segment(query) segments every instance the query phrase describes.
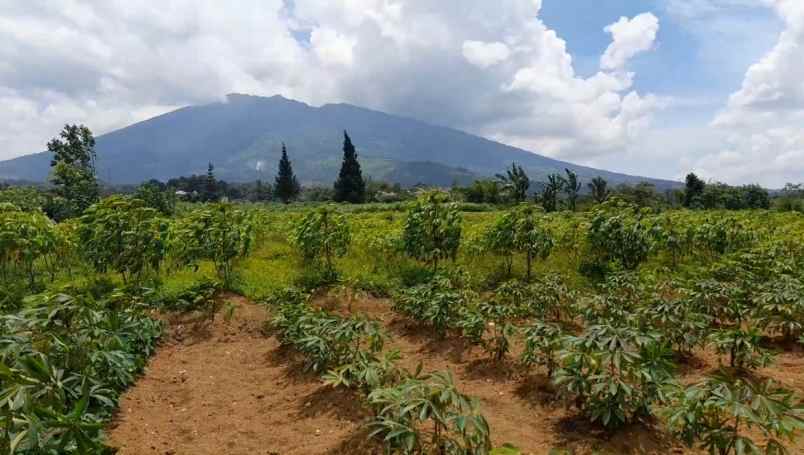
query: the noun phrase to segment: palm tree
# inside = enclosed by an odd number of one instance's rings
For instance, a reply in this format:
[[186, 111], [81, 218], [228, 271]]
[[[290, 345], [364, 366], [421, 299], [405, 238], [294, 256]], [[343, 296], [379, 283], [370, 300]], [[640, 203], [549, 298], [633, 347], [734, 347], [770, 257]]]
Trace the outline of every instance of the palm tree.
[[525, 201], [527, 197], [527, 193], [530, 186], [530, 181], [523, 168], [515, 163], [513, 163], [510, 169], [506, 170], [506, 175], [498, 174], [496, 176], [498, 180], [502, 183], [504, 189], [510, 194], [512, 199], [517, 203]]
[[593, 198], [597, 203], [602, 203], [606, 201], [610, 193], [607, 187], [607, 181], [599, 176], [593, 179], [588, 185]]
[[565, 193], [567, 194], [569, 209], [574, 212], [576, 209], [576, 204], [579, 193], [582, 186], [577, 177], [577, 173], [565, 168], [565, 170], [567, 177], [562, 179], [563, 188]]

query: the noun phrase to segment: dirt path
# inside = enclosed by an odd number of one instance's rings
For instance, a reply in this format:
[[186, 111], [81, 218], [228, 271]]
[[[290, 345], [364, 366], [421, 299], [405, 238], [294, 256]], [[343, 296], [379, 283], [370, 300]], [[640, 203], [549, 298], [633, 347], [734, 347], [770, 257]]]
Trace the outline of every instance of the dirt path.
[[119, 455], [286, 454], [343, 454], [370, 453], [361, 424], [368, 416], [354, 395], [322, 386], [318, 377], [301, 373], [291, 354], [280, 348], [275, 338], [263, 335], [262, 328], [267, 316], [264, 309], [239, 297], [229, 296], [235, 308], [232, 320], [226, 323], [220, 314], [207, 328], [188, 320], [173, 320], [164, 344], [152, 359], [143, 377], [122, 398], [118, 415], [107, 432], [110, 445], [119, 448]]
[[[166, 455], [247, 454], [361, 455], [381, 453], [376, 444], [366, 440], [367, 433], [362, 424], [370, 417], [359, 395], [324, 387], [317, 376], [302, 373], [294, 354], [281, 348], [275, 338], [264, 336], [262, 328], [268, 316], [263, 308], [237, 296], [228, 297], [237, 307], [230, 323], [218, 318], [203, 330], [190, 320], [172, 320], [167, 339], [150, 363], [143, 378], [123, 396], [118, 416], [108, 431], [110, 444], [120, 448], [120, 455], [162, 454]], [[483, 413], [489, 422], [495, 447], [509, 442], [521, 448], [523, 455], [545, 455], [553, 448], [569, 449], [573, 455], [654, 455], [699, 453], [683, 449], [660, 429], [638, 424], [609, 435], [554, 400], [540, 371], [525, 372], [513, 362], [490, 362], [484, 353], [455, 337], [441, 340], [392, 311], [390, 302], [379, 299], [360, 299], [352, 303], [352, 312], [365, 314], [383, 322], [391, 337], [390, 346], [402, 353], [402, 365], [412, 370], [421, 362], [425, 371], [451, 371], [461, 391], [480, 400]], [[761, 371], [804, 395], [804, 355], [797, 351], [780, 355], [775, 366]], [[698, 367], [680, 374], [690, 382], [716, 367], [717, 358], [704, 355]], [[314, 304], [347, 314], [346, 306], [326, 297], [315, 300]], [[791, 453], [804, 453], [804, 440], [791, 447]]]

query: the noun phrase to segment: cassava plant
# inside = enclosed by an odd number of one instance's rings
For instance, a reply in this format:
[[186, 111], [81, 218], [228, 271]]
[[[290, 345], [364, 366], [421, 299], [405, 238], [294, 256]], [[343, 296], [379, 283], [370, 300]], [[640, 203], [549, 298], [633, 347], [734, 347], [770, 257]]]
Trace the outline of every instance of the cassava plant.
[[233, 286], [235, 268], [238, 262], [246, 257], [252, 251], [254, 238], [254, 223], [250, 215], [243, 210], [226, 203], [211, 204], [195, 210], [176, 221], [173, 226], [171, 236], [173, 249], [179, 264], [197, 267], [201, 260], [213, 261], [218, 276], [226, 287]]
[[405, 253], [412, 258], [422, 261], [430, 265], [435, 273], [438, 269], [439, 261], [455, 258], [460, 244], [462, 229], [462, 219], [456, 204], [448, 202], [444, 194], [436, 192], [431, 192], [417, 200], [408, 212], [404, 226], [402, 242]]
[[327, 273], [335, 274], [334, 259], [346, 255], [351, 239], [349, 226], [344, 217], [328, 207], [324, 207], [307, 214], [297, 225], [291, 235], [290, 240], [300, 253], [304, 261], [318, 266], [322, 266]]
[[726, 372], [720, 372], [702, 381], [688, 387], [674, 386], [669, 394], [669, 403], [663, 413], [669, 426], [679, 438], [690, 447], [698, 447], [713, 455], [779, 455], [791, 453], [786, 445], [795, 438], [804, 427], [804, 408], [791, 392], [779, 387], [770, 380], [759, 381], [746, 377], [734, 376]]

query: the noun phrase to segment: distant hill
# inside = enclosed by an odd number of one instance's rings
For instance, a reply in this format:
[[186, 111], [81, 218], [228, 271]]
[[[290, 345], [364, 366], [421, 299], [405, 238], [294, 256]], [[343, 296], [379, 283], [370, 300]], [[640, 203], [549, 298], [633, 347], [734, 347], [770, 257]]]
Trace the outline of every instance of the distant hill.
[[[521, 164], [533, 180], [541, 180], [549, 173], [572, 169], [586, 182], [599, 174], [613, 184], [647, 181], [662, 189], [680, 186], [678, 182], [626, 175], [566, 163], [459, 131], [346, 104], [329, 104], [318, 108], [278, 96], [270, 98], [233, 94], [224, 102], [182, 108], [101, 136], [96, 139], [98, 178], [113, 184], [134, 184], [153, 178], [164, 180], [177, 176], [205, 173], [208, 162], [214, 163], [217, 177], [231, 181], [273, 180], [281, 150], [281, 142], [286, 142], [296, 174], [304, 184], [330, 184], [336, 177], [341, 161], [342, 132], [347, 129], [356, 145], [364, 172], [373, 178], [408, 185], [422, 184], [449, 185], [455, 182], [463, 184], [501, 172], [513, 162]], [[0, 162], [0, 179], [44, 181], [49, 173], [50, 156], [45, 152]]]

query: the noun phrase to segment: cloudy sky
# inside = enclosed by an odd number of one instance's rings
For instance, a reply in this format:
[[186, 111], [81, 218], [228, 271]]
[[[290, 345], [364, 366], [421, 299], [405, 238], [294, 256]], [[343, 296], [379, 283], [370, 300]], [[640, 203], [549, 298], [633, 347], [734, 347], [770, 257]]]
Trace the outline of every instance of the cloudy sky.
[[315, 105], [347, 102], [457, 128], [546, 155], [606, 169], [656, 177], [680, 178], [691, 169], [707, 178], [735, 184], [757, 182], [773, 187], [804, 180], [804, 0], [303, 0], [1, 0], [0, 5], [0, 160], [38, 151], [66, 122], [87, 124], [98, 134], [186, 105], [218, 101], [231, 92], [265, 95], [279, 94]]

